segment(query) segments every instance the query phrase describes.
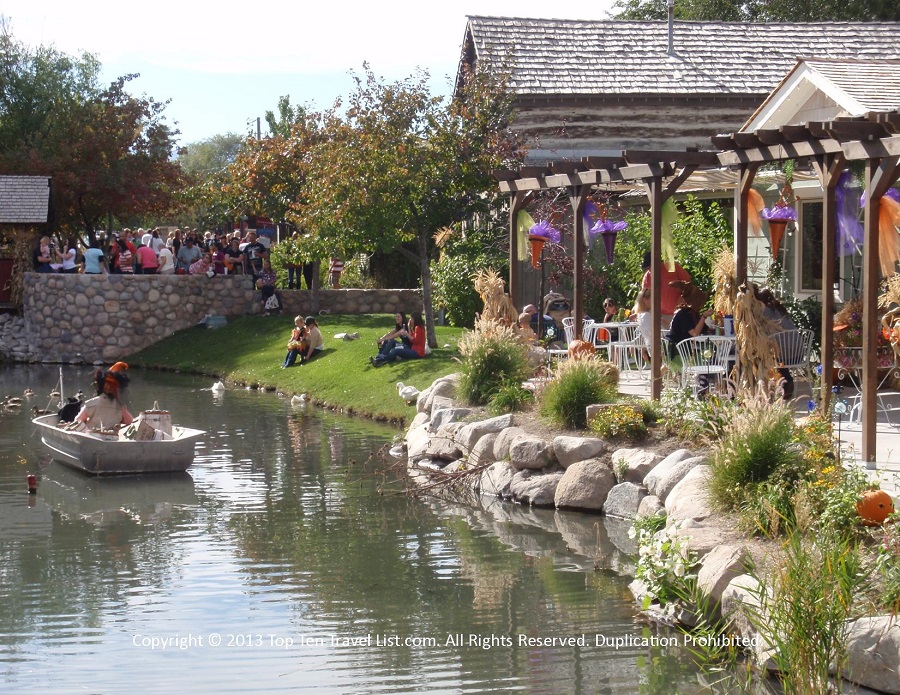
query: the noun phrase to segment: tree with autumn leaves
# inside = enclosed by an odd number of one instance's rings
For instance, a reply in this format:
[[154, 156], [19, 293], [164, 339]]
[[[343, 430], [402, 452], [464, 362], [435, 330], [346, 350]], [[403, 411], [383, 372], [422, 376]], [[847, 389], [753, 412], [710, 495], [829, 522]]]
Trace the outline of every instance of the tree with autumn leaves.
[[143, 215], [163, 215], [172, 210], [176, 193], [184, 184], [180, 168], [172, 159], [175, 131], [171, 130], [162, 118], [166, 103], [129, 94], [125, 87], [137, 75], [124, 75], [105, 88], [98, 85], [99, 63], [89, 53], [73, 58], [50, 47], [29, 48], [14, 39], [6, 23], [0, 19], [0, 169], [7, 174], [44, 175], [51, 177], [50, 226], [64, 233], [85, 233], [93, 240], [96, 229], [112, 215], [121, 220]]
[[[241, 158], [240, 184], [246, 190], [266, 191], [271, 200], [277, 185], [283, 185], [272, 205], [292, 200], [284, 218], [312, 235], [323, 252], [345, 255], [398, 249], [419, 267], [423, 291], [423, 304], [429, 343], [435, 345], [430, 264], [435, 252], [434, 235], [441, 229], [453, 227], [480, 214], [494, 214], [497, 197], [491, 170], [517, 164], [523, 156], [516, 137], [508, 130], [514, 111], [503, 73], [486, 71], [463, 75], [455, 97], [449, 100], [430, 94], [426, 72], [392, 83], [383, 82], [366, 65], [364, 76], [356, 78], [356, 88], [348, 98], [345, 113], [336, 108], [322, 114], [303, 113], [287, 138], [280, 134], [256, 145], [257, 152]], [[415, 252], [404, 247], [412, 242]]]

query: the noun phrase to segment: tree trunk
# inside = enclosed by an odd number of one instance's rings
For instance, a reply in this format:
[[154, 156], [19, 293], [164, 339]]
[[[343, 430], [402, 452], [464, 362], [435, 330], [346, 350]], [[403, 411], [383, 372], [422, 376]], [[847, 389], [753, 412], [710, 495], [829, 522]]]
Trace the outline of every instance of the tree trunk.
[[423, 317], [425, 321], [427, 343], [433, 349], [437, 347], [436, 335], [434, 325], [433, 298], [429, 248], [430, 235], [427, 230], [420, 228], [418, 232], [419, 259], [421, 275], [423, 306]]

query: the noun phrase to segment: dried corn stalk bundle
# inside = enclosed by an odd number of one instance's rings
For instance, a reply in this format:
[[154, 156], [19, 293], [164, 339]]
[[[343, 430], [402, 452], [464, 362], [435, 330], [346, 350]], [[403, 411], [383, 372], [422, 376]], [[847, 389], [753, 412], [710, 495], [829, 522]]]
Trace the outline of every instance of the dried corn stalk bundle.
[[501, 276], [493, 269], [479, 270], [473, 277], [475, 289], [480, 296], [484, 304], [482, 315], [483, 319], [502, 322], [508, 325], [515, 325], [518, 321], [518, 313], [509, 297], [504, 291], [504, 282]]
[[726, 248], [722, 248], [713, 265], [712, 271], [714, 283], [714, 311], [723, 315], [733, 315], [737, 293], [736, 264], [733, 252]]
[[879, 306], [888, 309], [881, 319], [882, 326], [886, 331], [885, 335], [890, 342], [896, 359], [900, 359], [900, 275], [895, 274], [885, 282], [885, 292], [879, 296]]
[[772, 336], [777, 329], [774, 324], [763, 315], [765, 305], [756, 299], [752, 288], [742, 285], [737, 291], [734, 306], [734, 316], [739, 374], [740, 381], [739, 386], [742, 390], [758, 392], [762, 388], [766, 388], [771, 372], [777, 367], [775, 357], [776, 346]]

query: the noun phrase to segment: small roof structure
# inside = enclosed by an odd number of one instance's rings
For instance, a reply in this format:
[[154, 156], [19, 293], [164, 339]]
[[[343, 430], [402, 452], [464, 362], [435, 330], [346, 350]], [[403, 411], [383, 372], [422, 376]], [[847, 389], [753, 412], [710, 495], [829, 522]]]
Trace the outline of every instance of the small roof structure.
[[50, 189], [50, 178], [46, 176], [0, 176], [0, 224], [46, 224], [48, 216]]
[[900, 109], [900, 60], [839, 60], [818, 58], [800, 59], [796, 64], [742, 127], [740, 132], [828, 120], [838, 117], [858, 117], [870, 112], [886, 112]]

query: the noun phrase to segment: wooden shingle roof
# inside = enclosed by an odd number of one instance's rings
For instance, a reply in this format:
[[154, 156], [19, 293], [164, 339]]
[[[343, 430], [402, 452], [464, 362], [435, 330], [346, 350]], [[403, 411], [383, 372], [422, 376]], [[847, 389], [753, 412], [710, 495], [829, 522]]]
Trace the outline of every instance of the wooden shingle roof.
[[49, 183], [49, 178], [45, 176], [6, 176], [0, 175], [0, 224], [43, 224], [47, 223], [50, 188]]
[[900, 23], [871, 23], [839, 22], [767, 24], [675, 21], [674, 26], [674, 55], [668, 55], [668, 23], [664, 21], [590, 21], [469, 16], [463, 54], [466, 61], [485, 61], [501, 65], [506, 59], [512, 71], [512, 87], [518, 95], [639, 95], [644, 94], [697, 95], [708, 94], [729, 95], [768, 94], [800, 58], [855, 59], [900, 59]]

